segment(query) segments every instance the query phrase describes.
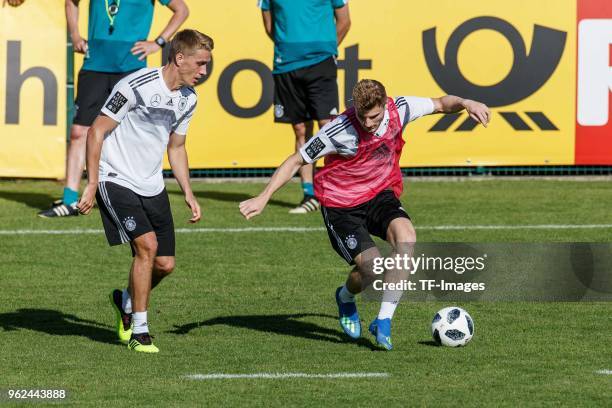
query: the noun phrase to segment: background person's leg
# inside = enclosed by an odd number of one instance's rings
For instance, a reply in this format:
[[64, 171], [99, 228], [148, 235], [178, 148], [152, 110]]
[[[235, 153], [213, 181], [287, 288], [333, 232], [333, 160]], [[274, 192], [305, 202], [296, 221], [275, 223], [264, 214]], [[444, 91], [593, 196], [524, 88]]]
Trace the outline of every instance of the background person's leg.
[[[85, 163], [87, 132], [89, 127], [76, 124], [73, 124], [71, 128], [70, 141], [67, 151], [66, 164], [66, 176], [65, 191], [63, 197], [63, 204], [70, 205], [77, 201], [79, 189]], [[72, 196], [67, 196], [66, 189], [70, 189], [73, 194]]]
[[[312, 136], [313, 132], [313, 122], [311, 121], [293, 124], [292, 126], [295, 136], [295, 151], [297, 152], [306, 142]], [[307, 192], [303, 185], [308, 182], [312, 188], [313, 176], [313, 164], [308, 164], [301, 167], [299, 171], [300, 176], [302, 184], [302, 188], [304, 189], [304, 195], [314, 195], [314, 191]]]
[[[314, 164], [308, 164], [301, 167], [299, 172], [303, 194], [303, 198], [300, 204], [295, 208], [289, 211], [291, 214], [301, 214], [316, 211], [320, 206], [318, 202], [314, 197], [314, 186], [313, 184]], [[314, 124], [313, 121], [308, 121], [297, 123], [292, 125], [295, 136], [295, 150], [297, 151], [312, 137]]]

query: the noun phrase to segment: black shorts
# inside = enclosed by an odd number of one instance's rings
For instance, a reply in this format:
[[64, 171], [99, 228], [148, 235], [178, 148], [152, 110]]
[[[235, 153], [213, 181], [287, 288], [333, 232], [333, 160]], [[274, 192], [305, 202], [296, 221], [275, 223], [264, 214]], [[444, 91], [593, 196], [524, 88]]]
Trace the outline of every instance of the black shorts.
[[[99, 182], [96, 197], [108, 243], [112, 246], [130, 242], [139, 236], [154, 230], [158, 243], [157, 256], [175, 256], [175, 236], [173, 220], [167, 192], [165, 189], [158, 195], [151, 197], [141, 196], [129, 189], [111, 182]], [[134, 251], [132, 246], [132, 255]]]
[[329, 58], [317, 64], [281, 74], [274, 74], [274, 110], [275, 122], [296, 124], [313, 120], [324, 120], [338, 114], [338, 105], [337, 67], [334, 57]]
[[96, 117], [98, 116], [104, 103], [119, 80], [133, 72], [121, 73], [107, 73], [92, 71], [80, 70], [78, 75], [77, 94], [75, 102], [75, 115], [73, 120], [73, 124], [85, 126], [91, 126]]
[[385, 190], [372, 199], [356, 207], [346, 208], [321, 207], [324, 220], [332, 246], [338, 254], [350, 264], [354, 264], [354, 260], [357, 255], [370, 248], [376, 246], [370, 234], [385, 240], [388, 227], [392, 220], [399, 218], [411, 219], [391, 190]]

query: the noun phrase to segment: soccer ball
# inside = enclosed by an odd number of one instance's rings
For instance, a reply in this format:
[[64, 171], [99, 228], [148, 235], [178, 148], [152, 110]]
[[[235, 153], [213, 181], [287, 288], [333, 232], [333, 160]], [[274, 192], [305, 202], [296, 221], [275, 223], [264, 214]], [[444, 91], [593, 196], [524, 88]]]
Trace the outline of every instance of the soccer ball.
[[474, 332], [474, 324], [470, 315], [464, 310], [458, 307], [445, 307], [437, 312], [434, 317], [432, 323], [432, 335], [435, 342], [442, 345], [452, 347], [464, 346], [472, 339]]

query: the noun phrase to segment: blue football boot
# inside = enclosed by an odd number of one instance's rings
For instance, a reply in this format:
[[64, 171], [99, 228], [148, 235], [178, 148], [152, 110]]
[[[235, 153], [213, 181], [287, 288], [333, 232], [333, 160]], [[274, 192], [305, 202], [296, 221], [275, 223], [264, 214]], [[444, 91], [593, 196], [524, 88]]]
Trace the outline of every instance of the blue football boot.
[[370, 333], [376, 337], [376, 341], [379, 346], [387, 350], [392, 350], [393, 346], [391, 340], [391, 319], [380, 319], [376, 318], [371, 324], [369, 328]]
[[355, 302], [340, 302], [339, 294], [342, 287], [338, 287], [336, 291], [335, 296], [338, 307], [340, 325], [346, 334], [353, 339], [358, 339], [361, 335], [361, 325]]

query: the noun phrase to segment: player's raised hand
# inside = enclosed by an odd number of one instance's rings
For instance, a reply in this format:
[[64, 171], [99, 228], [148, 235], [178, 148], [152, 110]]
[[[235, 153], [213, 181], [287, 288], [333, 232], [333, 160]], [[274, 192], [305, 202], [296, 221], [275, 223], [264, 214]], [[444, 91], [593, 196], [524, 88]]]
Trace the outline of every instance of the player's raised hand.
[[199, 204], [196, 199], [193, 195], [190, 195], [185, 197], [185, 202], [192, 212], [192, 218], [188, 219], [190, 223], [196, 223], [200, 221], [201, 217], [201, 210]]
[[248, 220], [260, 214], [261, 214], [267, 203], [267, 198], [260, 196], [258, 196], [251, 199], [243, 201], [239, 204], [239, 208], [242, 215]]
[[96, 193], [97, 189], [97, 184], [87, 184], [83, 193], [80, 199], [77, 204], [77, 207], [80, 213], [84, 215], [88, 215], [93, 207]]
[[134, 44], [131, 50], [132, 54], [138, 56], [138, 60], [144, 60], [147, 56], [156, 52], [162, 48], [158, 44], [153, 41], [139, 41]]
[[464, 107], [472, 119], [486, 127], [490, 120], [490, 113], [489, 109], [485, 104], [475, 101], [466, 99], [463, 102]]

